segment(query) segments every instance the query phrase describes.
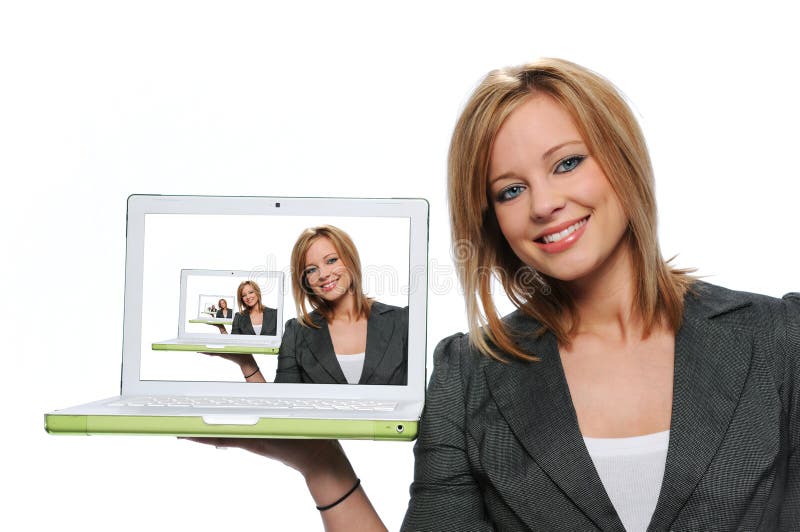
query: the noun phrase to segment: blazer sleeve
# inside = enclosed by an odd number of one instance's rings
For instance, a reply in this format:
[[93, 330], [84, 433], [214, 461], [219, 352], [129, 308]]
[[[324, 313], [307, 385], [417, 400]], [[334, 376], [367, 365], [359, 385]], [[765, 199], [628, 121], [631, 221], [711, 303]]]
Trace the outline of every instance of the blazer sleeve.
[[298, 333], [297, 328], [300, 326], [296, 319], [291, 319], [286, 323], [279, 350], [277, 370], [274, 382], [279, 383], [298, 383], [302, 382], [301, 369], [297, 361], [297, 347]]
[[788, 415], [788, 437], [789, 441], [787, 478], [783, 504], [781, 508], [779, 530], [800, 530], [800, 293], [791, 293], [784, 296], [785, 324], [785, 342], [783, 352], [784, 375], [783, 388], [784, 405]]
[[413, 531], [424, 530], [482, 531], [494, 529], [486, 515], [482, 493], [470, 469], [467, 453], [465, 420], [466, 402], [462, 369], [468, 338], [462, 334], [457, 334], [441, 341], [434, 352], [434, 368], [427, 392], [426, 403], [420, 426], [419, 437], [414, 450], [416, 460], [414, 478], [410, 491], [411, 497], [408, 510], [401, 530]]

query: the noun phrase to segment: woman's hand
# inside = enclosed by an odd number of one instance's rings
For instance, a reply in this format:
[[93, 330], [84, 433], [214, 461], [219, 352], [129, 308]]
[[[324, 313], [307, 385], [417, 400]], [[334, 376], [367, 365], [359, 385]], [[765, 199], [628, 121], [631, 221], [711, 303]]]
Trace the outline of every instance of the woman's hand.
[[219, 357], [236, 363], [240, 368], [244, 377], [247, 382], [267, 382], [264, 376], [261, 374], [260, 369], [251, 353], [241, 353], [203, 352], [204, 355]]
[[336, 476], [342, 473], [352, 473], [352, 469], [346, 456], [338, 440], [303, 440], [281, 439], [232, 438], [199, 437], [201, 438], [181, 438], [221, 448], [240, 448], [265, 457], [279, 461], [301, 473], [307, 479], [322, 476]]
[[[350, 491], [357, 481], [355, 473], [339, 442], [334, 440], [255, 439], [250, 438], [180, 438], [221, 448], [236, 447], [279, 461], [301, 473], [317, 506], [325, 506], [333, 503]], [[348, 530], [381, 531], [386, 530], [363, 490], [359, 487], [345, 499], [331, 508], [320, 513], [326, 530]]]

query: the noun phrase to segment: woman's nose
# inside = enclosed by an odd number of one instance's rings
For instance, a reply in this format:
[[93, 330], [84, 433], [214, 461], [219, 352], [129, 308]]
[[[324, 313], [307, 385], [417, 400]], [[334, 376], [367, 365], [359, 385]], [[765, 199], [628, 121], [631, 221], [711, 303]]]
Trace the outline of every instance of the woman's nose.
[[557, 212], [565, 206], [565, 198], [561, 191], [546, 179], [542, 179], [537, 181], [531, 191], [530, 215], [533, 220], [539, 222], [546, 222]]

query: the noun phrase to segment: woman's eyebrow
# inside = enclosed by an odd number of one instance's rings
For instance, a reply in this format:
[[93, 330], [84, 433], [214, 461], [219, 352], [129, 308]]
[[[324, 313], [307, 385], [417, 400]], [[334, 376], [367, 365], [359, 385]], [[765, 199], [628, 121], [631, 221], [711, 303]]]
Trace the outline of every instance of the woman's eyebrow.
[[492, 178], [491, 178], [489, 183], [490, 187], [496, 182], [505, 179], [515, 178], [516, 176], [517, 175], [513, 172], [507, 172]]
[[[322, 261], [332, 256], [336, 256], [338, 252], [332, 252], [322, 257]], [[316, 263], [309, 263], [304, 266], [304, 270], [310, 267], [316, 267]]]
[[[544, 152], [542, 156], [542, 160], [546, 160], [554, 153], [566, 146], [577, 144], [583, 144], [583, 140], [572, 140], [560, 143], [550, 148]], [[490, 179], [489, 184], [490, 186], [496, 182], [505, 179], [512, 179], [517, 177], [514, 172], [507, 172]]]
[[543, 153], [542, 158], [544, 160], [550, 157], [554, 153], [560, 149], [566, 146], [574, 144], [583, 144], [582, 140], [570, 140], [572, 141], [567, 141], [554, 146], [549, 149]]

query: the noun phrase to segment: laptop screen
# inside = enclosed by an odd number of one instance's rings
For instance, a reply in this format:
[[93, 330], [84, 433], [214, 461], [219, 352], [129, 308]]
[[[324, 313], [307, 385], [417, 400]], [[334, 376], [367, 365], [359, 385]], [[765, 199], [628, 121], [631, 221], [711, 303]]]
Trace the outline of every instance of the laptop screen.
[[[178, 324], [178, 336], [185, 339], [214, 344], [234, 342], [246, 345], [274, 345], [274, 338], [280, 336], [282, 324], [279, 319], [283, 306], [283, 291], [284, 285], [283, 272], [275, 271], [197, 270], [181, 270], [180, 304], [181, 313]], [[249, 316], [250, 307], [246, 301], [262, 306], [262, 323], [246, 323], [244, 316]]]
[[[300, 235], [310, 227], [331, 226], [351, 239], [360, 269], [346, 263], [348, 275], [359, 276], [361, 281], [337, 288], [340, 277], [334, 272], [328, 280], [329, 253], [315, 262], [308, 252], [302, 265], [306, 280], [305, 290], [327, 302], [328, 291], [346, 295], [360, 283], [363, 295], [371, 302], [370, 324], [378, 309], [403, 327], [403, 331], [393, 331], [378, 349], [378, 336], [385, 333], [385, 326], [376, 332], [369, 324], [362, 370], [374, 370], [376, 350], [407, 360], [409, 293], [419, 281], [410, 272], [410, 218], [400, 216], [282, 215], [280, 211], [261, 214], [144, 213], [141, 318], [141, 344], [139, 374], [140, 381], [245, 382], [235, 354], [208, 354], [202, 351], [153, 349], [153, 344], [169, 339], [185, 340], [211, 346], [238, 342], [280, 346], [285, 323], [292, 320], [287, 331], [291, 335], [294, 372], [291, 376], [303, 382], [331, 384], [338, 355], [359, 355], [358, 344], [364, 345], [363, 335], [340, 335], [335, 326], [310, 327], [297, 322], [299, 304], [312, 311], [311, 297], [303, 295], [296, 302], [292, 281], [292, 250]], [[276, 381], [279, 354], [252, 354], [266, 381]], [[384, 383], [378, 374], [372, 384], [406, 384], [394, 371], [384, 371]], [[347, 263], [348, 251], [335, 249], [334, 262]], [[310, 314], [310, 318], [320, 325], [321, 314]], [[343, 358], [340, 367], [348, 366], [350, 359]]]

